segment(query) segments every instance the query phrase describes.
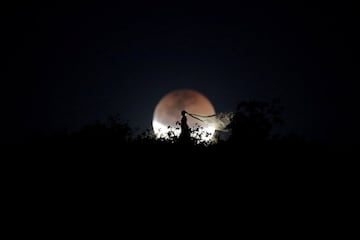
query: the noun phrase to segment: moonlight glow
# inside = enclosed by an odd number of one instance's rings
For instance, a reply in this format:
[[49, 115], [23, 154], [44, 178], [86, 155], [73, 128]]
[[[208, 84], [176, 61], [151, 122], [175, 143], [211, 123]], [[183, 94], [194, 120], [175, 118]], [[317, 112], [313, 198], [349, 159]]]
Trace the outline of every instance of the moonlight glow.
[[[175, 128], [170, 126], [170, 127], [157, 122], [156, 120], [153, 120], [153, 126], [154, 132], [157, 138], [162, 138], [169, 139], [173, 133], [176, 137], [180, 135], [180, 128], [178, 127]], [[198, 134], [200, 134], [200, 139], [203, 140], [207, 141], [211, 141], [214, 133], [215, 132], [215, 128], [211, 126], [207, 126], [209, 127], [203, 127], [199, 130]], [[191, 136], [193, 137], [197, 137], [197, 133], [192, 133]]]
[[[184, 110], [190, 113], [193, 113], [201, 115], [210, 115], [215, 114], [214, 108], [210, 101], [202, 94], [194, 90], [182, 89], [173, 91], [167, 94], [160, 100], [155, 109], [152, 123], [154, 132], [157, 137], [169, 138], [173, 135], [178, 136], [180, 135], [180, 125], [176, 122], [179, 122], [181, 118], [181, 111]], [[207, 141], [211, 140], [215, 131], [215, 127], [195, 119], [188, 115], [187, 117], [189, 126], [193, 131], [192, 136]]]

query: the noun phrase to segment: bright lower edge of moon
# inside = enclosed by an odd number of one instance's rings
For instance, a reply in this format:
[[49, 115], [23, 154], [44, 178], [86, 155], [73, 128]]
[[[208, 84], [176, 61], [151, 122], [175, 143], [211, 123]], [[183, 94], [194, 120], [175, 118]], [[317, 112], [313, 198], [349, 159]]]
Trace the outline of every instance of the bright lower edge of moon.
[[[179, 136], [181, 131], [179, 127], [173, 128], [175, 127], [166, 126], [160, 123], [159, 123], [155, 120], [153, 120], [153, 129], [156, 137], [159, 138], [170, 139], [172, 136], [172, 132], [175, 136]], [[206, 141], [209, 142], [213, 140], [213, 138], [215, 131], [215, 127], [209, 126], [206, 127], [201, 127], [203, 128], [198, 130], [200, 131], [197, 133], [199, 134], [193, 132], [192, 131], [191, 136], [202, 141]], [[199, 135], [197, 135], [200, 134], [200, 138]]]

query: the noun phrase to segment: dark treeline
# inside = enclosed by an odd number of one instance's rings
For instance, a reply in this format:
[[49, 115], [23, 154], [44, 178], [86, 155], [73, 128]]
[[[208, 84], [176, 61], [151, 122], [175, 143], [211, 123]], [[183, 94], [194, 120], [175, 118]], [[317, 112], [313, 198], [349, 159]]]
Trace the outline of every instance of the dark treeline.
[[89, 125], [79, 131], [56, 133], [50, 135], [36, 136], [29, 140], [28, 144], [10, 146], [2, 153], [8, 157], [1, 163], [11, 163], [12, 168], [2, 167], [10, 173], [9, 182], [19, 188], [31, 189], [38, 188], [41, 194], [58, 189], [76, 194], [82, 191], [112, 193], [127, 197], [145, 195], [132, 201], [139, 201], [155, 194], [159, 196], [168, 195], [175, 197], [179, 190], [195, 196], [205, 192], [210, 195], [214, 192], [222, 193], [214, 198], [231, 197], [240, 194], [244, 200], [260, 202], [272, 196], [282, 196], [286, 198], [299, 198], [299, 193], [314, 197], [323, 192], [332, 193], [334, 189], [341, 190], [355, 182], [353, 178], [357, 175], [350, 172], [357, 169], [352, 166], [358, 161], [356, 148], [345, 148], [335, 145], [309, 143], [299, 136], [293, 135], [278, 135], [273, 130], [277, 125], [282, 126], [281, 106], [276, 102], [247, 101], [239, 104], [229, 126], [230, 134], [226, 139], [219, 138], [216, 143], [197, 142], [196, 136], [190, 143], [183, 144], [176, 136], [157, 139], [150, 130], [137, 135], [127, 123], [118, 118], [110, 118], [108, 122]]
[[308, 142], [301, 136], [294, 134], [280, 134], [273, 129], [280, 129], [284, 124], [282, 117], [283, 108], [277, 99], [270, 102], [252, 101], [246, 101], [239, 103], [231, 122], [227, 128], [226, 139], [220, 132], [215, 134], [216, 141], [210, 143], [200, 140], [200, 129], [191, 129], [195, 136], [185, 143], [170, 131], [168, 138], [156, 138], [150, 129], [139, 134], [132, 129], [129, 124], [118, 117], [110, 117], [107, 122], [99, 122], [84, 127], [78, 131], [68, 132], [64, 131], [45, 135], [37, 135], [28, 140], [28, 144], [34, 149], [61, 153], [70, 150], [86, 155], [98, 154], [113, 155], [113, 159], [131, 159], [136, 157], [150, 159], [159, 158], [163, 159], [180, 158], [186, 159], [195, 158], [203, 160], [211, 158], [237, 160], [245, 160], [250, 158], [268, 159], [272, 158], [283, 159], [297, 159], [305, 161], [319, 160], [330, 157], [334, 154], [345, 154], [354, 149], [354, 146], [343, 146]]

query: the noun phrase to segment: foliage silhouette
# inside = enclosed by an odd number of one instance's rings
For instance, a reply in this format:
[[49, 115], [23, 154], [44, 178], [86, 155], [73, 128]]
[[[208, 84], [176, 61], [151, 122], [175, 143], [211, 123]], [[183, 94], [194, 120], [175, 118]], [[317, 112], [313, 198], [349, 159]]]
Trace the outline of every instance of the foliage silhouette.
[[238, 104], [235, 115], [232, 120], [228, 127], [230, 128], [232, 132], [229, 141], [234, 142], [245, 143], [249, 144], [258, 143], [262, 143], [266, 141], [270, 141], [273, 137], [272, 132], [273, 126], [285, 124], [284, 123], [281, 117], [283, 107], [279, 105], [279, 101], [276, 99], [271, 102], [256, 101], [252, 100], [248, 101], [244, 101]]
[[[275, 156], [279, 159], [284, 158], [295, 157], [299, 159], [310, 156], [316, 156], [325, 151], [334, 151], [333, 148], [328, 148], [317, 145], [315, 146], [308, 143], [300, 136], [296, 135], [276, 135], [273, 130], [275, 126], [282, 126], [284, 123], [282, 119], [282, 113], [283, 109], [278, 100], [269, 102], [251, 101], [240, 102], [237, 107], [231, 122], [228, 126], [229, 133], [229, 137], [225, 139], [220, 138], [215, 132], [212, 141], [205, 141], [204, 138], [209, 136], [199, 124], [190, 129], [190, 140], [185, 144], [170, 126], [166, 136], [156, 137], [152, 129], [148, 129], [138, 134], [131, 128], [128, 122], [123, 121], [118, 117], [110, 117], [105, 123], [99, 122], [85, 126], [78, 131], [70, 132], [64, 131], [45, 136], [43, 135], [31, 140], [30, 143], [45, 149], [52, 149], [56, 152], [64, 151], [68, 145], [73, 149], [81, 149], [82, 154], [87, 154], [91, 155], [91, 152], [99, 152], [99, 157], [101, 154], [124, 153], [118, 158], [123, 159], [128, 158], [126, 153], [130, 153], [131, 158], [136, 156], [140, 156], [144, 153], [149, 156], [161, 156], [162, 158], [179, 157], [186, 159], [190, 157], [196, 157], [200, 159], [206, 159], [219, 155], [233, 160], [246, 159], [254, 157], [260, 157], [267, 160], [271, 156]], [[296, 157], [293, 153], [297, 153]]]
[[254, 144], [272, 140], [271, 130], [274, 125], [283, 123], [281, 116], [282, 109], [276, 100], [270, 103], [257, 101], [245, 101], [238, 104], [234, 117], [228, 127], [232, 132], [227, 140], [220, 140], [215, 133], [212, 141], [205, 141], [204, 139], [209, 137], [210, 133], [205, 132], [203, 127], [197, 124], [194, 128], [189, 128], [185, 129], [179, 122], [182, 131], [188, 130], [185, 135], [186, 141], [183, 135], [177, 136], [170, 126], [167, 126], [169, 130], [166, 135], [159, 138], [155, 136], [152, 130], [148, 129], [135, 136], [133, 131], [128, 122], [124, 122], [117, 116], [109, 118], [106, 123], [98, 122], [85, 126], [78, 131], [72, 132], [62, 132], [39, 138], [43, 140], [43, 142], [48, 144], [55, 143], [88, 144], [99, 144], [103, 145], [107, 144], [120, 145], [128, 144], [137, 145], [148, 145], [155, 144], [159, 145], [180, 144], [191, 146], [211, 146], [219, 144], [232, 143], [241, 143]]

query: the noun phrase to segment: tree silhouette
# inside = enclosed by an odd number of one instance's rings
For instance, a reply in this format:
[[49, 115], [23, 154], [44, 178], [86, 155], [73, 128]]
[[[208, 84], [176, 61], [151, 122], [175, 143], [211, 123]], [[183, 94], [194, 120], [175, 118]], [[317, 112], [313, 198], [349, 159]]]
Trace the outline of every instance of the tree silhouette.
[[110, 117], [106, 123], [102, 123], [98, 122], [94, 124], [86, 126], [79, 131], [72, 134], [73, 139], [78, 142], [94, 143], [101, 144], [125, 144], [131, 142], [133, 132], [131, 128], [128, 123], [123, 121], [118, 117]]
[[60, 156], [64, 159], [71, 155], [65, 154], [70, 150], [77, 153], [78, 159], [88, 159], [95, 155], [98, 160], [107, 158], [116, 161], [127, 161], [137, 157], [148, 160], [157, 159], [184, 159], [194, 158], [200, 161], [210, 159], [218, 156], [218, 159], [235, 160], [242, 164], [244, 159], [250, 159], [257, 158], [271, 162], [270, 158], [274, 155], [277, 162], [291, 158], [303, 161], [311, 156], [317, 156], [323, 158], [328, 153], [342, 153], [341, 148], [315, 143], [310, 143], [300, 136], [296, 134], [275, 135], [273, 130], [275, 126], [284, 124], [281, 116], [283, 109], [278, 100], [267, 102], [250, 100], [239, 103], [228, 127], [229, 131], [226, 138], [220, 138], [215, 135], [215, 140], [207, 142], [207, 135], [202, 126], [198, 125], [190, 129], [190, 141], [184, 145], [177, 133], [180, 127], [175, 128], [169, 126], [168, 133], [158, 138], [150, 128], [136, 135], [127, 121], [122, 121], [120, 117], [111, 117], [105, 122], [96, 122], [83, 127], [77, 131], [58, 131], [52, 134], [40, 135], [29, 140], [29, 144], [38, 149], [51, 151], [51, 156]]
[[279, 124], [283, 124], [283, 120], [281, 118], [281, 114], [283, 110], [282, 106], [279, 105], [279, 101], [276, 99], [271, 102], [256, 101], [252, 100], [248, 101], [244, 101], [238, 104], [235, 114], [231, 122], [228, 127], [233, 131], [229, 138], [229, 142], [250, 143], [258, 143], [266, 141], [271, 139], [271, 132], [274, 126]]

